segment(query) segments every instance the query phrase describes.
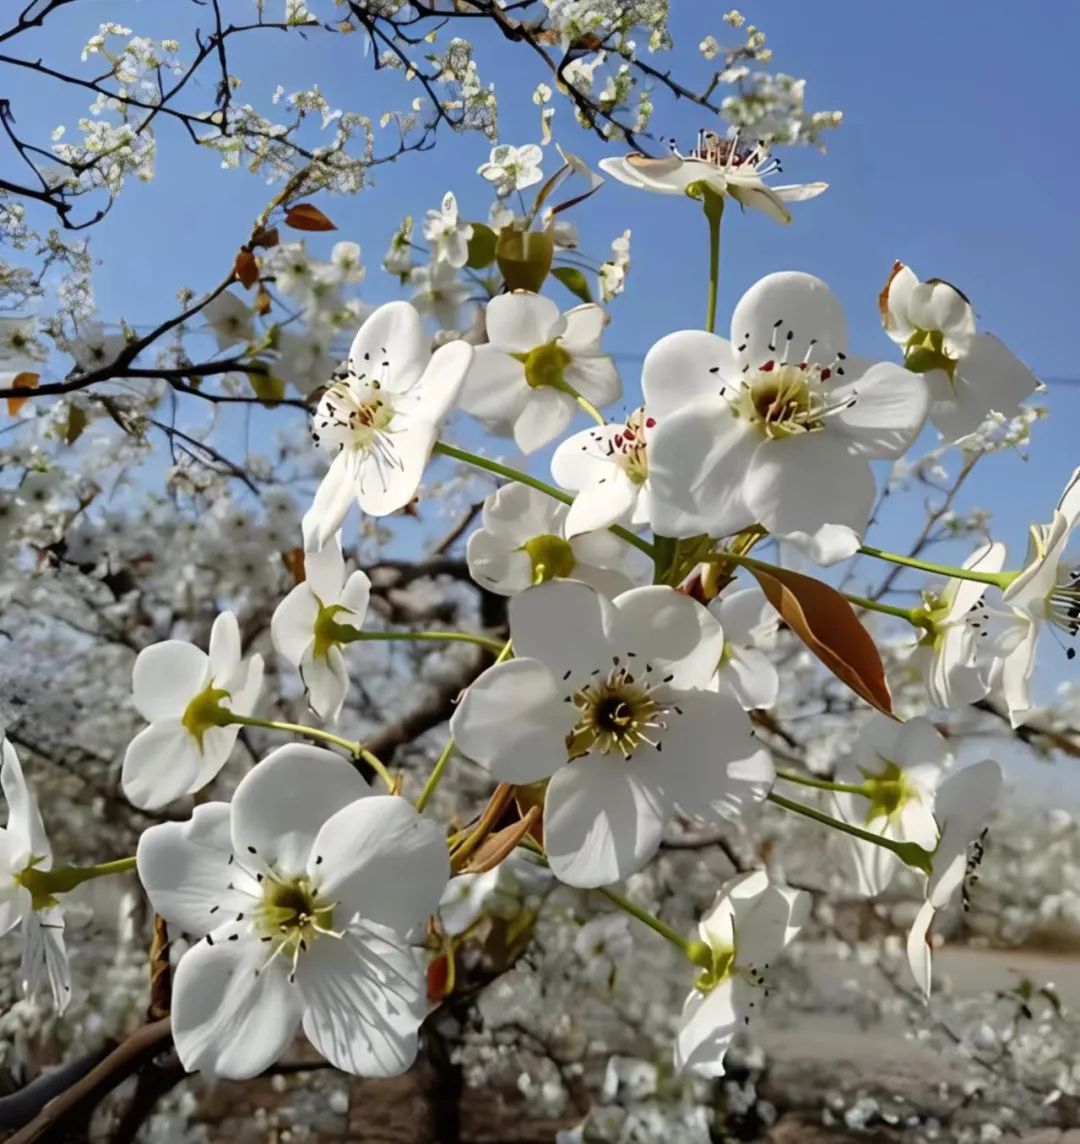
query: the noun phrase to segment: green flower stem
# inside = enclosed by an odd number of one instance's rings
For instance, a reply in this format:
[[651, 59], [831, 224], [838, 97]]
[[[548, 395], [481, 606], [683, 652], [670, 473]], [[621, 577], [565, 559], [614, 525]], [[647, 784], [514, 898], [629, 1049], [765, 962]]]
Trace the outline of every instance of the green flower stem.
[[673, 538], [656, 535], [653, 542], [654, 584], [663, 584], [675, 561], [678, 549], [678, 541]]
[[612, 889], [600, 886], [599, 891], [624, 912], [646, 925], [679, 949], [690, 960], [695, 960], [691, 954], [691, 943], [679, 933], [655, 916]]
[[604, 427], [606, 420], [596, 407], [572, 385], [564, 379], [560, 379], [557, 383], [552, 384], [552, 387], [572, 397], [581, 409], [599, 425]]
[[[417, 811], [422, 813], [436, 790], [453, 753], [455, 746], [454, 738], [450, 737], [446, 743], [431, 772], [415, 804]], [[512, 641], [508, 640], [501, 648], [495, 661], [496, 665], [503, 662], [512, 655]]]
[[298, 724], [266, 720], [225, 712], [228, 716], [227, 724], [237, 724], [271, 730], [276, 730], [299, 735], [338, 746], [348, 751], [350, 755], [367, 763], [379, 776], [388, 789], [393, 789], [394, 781], [384, 764], [371, 752], [359, 743], [320, 729]]
[[823, 790], [854, 794], [869, 798], [871, 797], [871, 793], [867, 787], [863, 785], [829, 781], [789, 771], [776, 769], [776, 777], [785, 781]]
[[938, 575], [984, 583], [1003, 589], [1007, 587], [1020, 573], [1011, 571], [993, 572], [983, 572], [925, 561], [913, 557], [887, 552], [868, 545], [861, 545], [859, 552], [885, 561]]
[[920, 617], [920, 609], [909, 609], [893, 605], [847, 593], [843, 593], [845, 599], [857, 607], [897, 617], [916, 627], [926, 627], [925, 616]]
[[498, 654], [503, 646], [501, 642], [476, 634], [453, 631], [362, 631], [354, 629], [357, 633], [347, 641], [350, 642], [467, 642], [484, 648]]
[[715, 332], [716, 314], [718, 292], [721, 224], [725, 202], [725, 196], [706, 185], [701, 186], [701, 198], [704, 211], [709, 224], [710, 266], [706, 321], [705, 329], [709, 332]]
[[31, 893], [34, 909], [42, 909], [54, 904], [57, 895], [70, 892], [83, 882], [102, 877], [129, 872], [136, 868], [136, 858], [132, 856], [113, 860], [88, 867], [60, 866], [47, 871], [31, 866], [16, 876], [16, 881]]
[[900, 842], [866, 831], [825, 814], [812, 807], [795, 802], [771, 791], [767, 799], [784, 809], [814, 820], [825, 826], [842, 832], [861, 840], [891, 851], [907, 865], [928, 875], [932, 874], [932, 853], [913, 842]]
[[[567, 505], [573, 504], [573, 496], [524, 472], [440, 441], [435, 444], [433, 452], [440, 454], [500, 476], [505, 479], [522, 483], [539, 491]], [[653, 546], [622, 526], [614, 525], [608, 530], [641, 551], [651, 559], [655, 558]]]

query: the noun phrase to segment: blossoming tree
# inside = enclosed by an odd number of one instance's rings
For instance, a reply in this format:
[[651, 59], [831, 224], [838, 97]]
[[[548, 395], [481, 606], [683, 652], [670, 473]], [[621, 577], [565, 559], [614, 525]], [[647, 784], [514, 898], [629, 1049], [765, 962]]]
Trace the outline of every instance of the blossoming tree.
[[[1080, 631], [1080, 587], [1066, 553], [1080, 510], [1080, 469], [1016, 554], [950, 506], [972, 470], [1027, 442], [1039, 380], [999, 338], [981, 329], [962, 289], [899, 264], [882, 268], [880, 342], [851, 347], [841, 304], [822, 278], [799, 270], [766, 274], [719, 318], [720, 230], [741, 225], [740, 207], [795, 226], [826, 184], [777, 185], [777, 149], [818, 140], [840, 115], [805, 112], [803, 83], [771, 72], [764, 34], [733, 11], [683, 77], [652, 61], [672, 46], [665, 3], [323, 3], [211, 0], [182, 43], [102, 24], [76, 62], [36, 54], [71, 0], [35, 0], [0, 33], [0, 66], [93, 96], [77, 135], [34, 141], [13, 102], [0, 101], [0, 125], [18, 163], [0, 177], [0, 377], [1, 733], [0, 927], [12, 965], [0, 1038], [15, 1094], [0, 1100], [0, 1124], [26, 1142], [87, 1122], [106, 1139], [195, 1139], [209, 1081], [293, 1077], [349, 1124], [350, 1089], [326, 1089], [327, 1075], [381, 1080], [429, 1070], [432, 1125], [414, 1138], [446, 1140], [464, 1089], [498, 1085], [508, 1054], [559, 1140], [704, 1139], [737, 1106], [722, 1078], [745, 1074], [745, 1041], [771, 992], [797, 982], [799, 934], [866, 952], [914, 1022], [964, 1041], [934, 1008], [933, 954], [957, 908], [1017, 896], [1002, 873], [973, 888], [1002, 781], [997, 749], [1080, 753], [1067, 711], [1038, 709], [1030, 690], [1040, 648]], [[214, 282], [181, 288], [177, 310], [144, 330], [97, 312], [92, 230], [154, 166], [162, 124], [274, 185]], [[629, 230], [597, 261], [582, 254], [573, 208], [596, 195], [620, 202], [653, 191], [657, 218], [708, 239], [702, 327], [670, 331], [647, 352], [633, 409], [612, 353], [607, 303], [631, 288]], [[493, 145], [477, 174], [494, 199], [485, 219], [463, 209], [477, 188], [434, 186], [426, 219], [400, 224], [382, 264], [409, 296], [373, 308], [360, 301], [361, 247], [334, 234], [334, 196], [358, 193], [391, 160], [430, 170], [422, 153], [450, 132], [480, 131]], [[317, 87], [273, 96], [285, 119], [242, 102], [232, 52], [270, 33], [352, 41], [362, 66], [397, 73], [413, 100], [381, 120], [331, 107]], [[474, 39], [536, 66], [542, 143], [499, 142], [494, 91], [481, 81]], [[880, 901], [898, 884], [910, 905], [901, 967], [892, 925], [875, 943], [843, 936], [838, 900]], [[939, 489], [922, 533], [881, 549], [871, 531], [882, 495], [907, 483]], [[662, 96], [692, 100], [711, 123], [689, 151], [657, 144], [650, 124]], [[1003, 1050], [979, 1063], [1011, 1084], [1066, 1088]], [[608, 144], [600, 175], [571, 150], [580, 129]], [[942, 535], [966, 542], [970, 555], [955, 567], [929, 558]], [[1053, 990], [1029, 983], [1011, 1001], [1058, 1011]], [[898, 575], [919, 576], [916, 607], [894, 590]], [[911, 457], [927, 425], [941, 437], [928, 456]], [[237, 409], [259, 444], [238, 447]], [[872, 590], [849, 593], [855, 561]]]

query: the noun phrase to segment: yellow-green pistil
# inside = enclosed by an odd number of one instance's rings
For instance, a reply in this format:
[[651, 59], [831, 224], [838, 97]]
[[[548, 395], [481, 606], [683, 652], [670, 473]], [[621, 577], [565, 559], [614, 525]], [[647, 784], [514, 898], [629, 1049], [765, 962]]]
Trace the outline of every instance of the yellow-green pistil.
[[951, 381], [955, 375], [957, 360], [949, 356], [944, 349], [944, 334], [938, 330], [916, 330], [908, 340], [904, 351], [906, 368], [913, 372], [924, 373], [934, 370], [943, 370]]
[[292, 879], [267, 878], [263, 882], [262, 899], [253, 913], [252, 924], [263, 941], [275, 943], [271, 957], [285, 956], [291, 963], [290, 980], [294, 977], [300, 956], [320, 934], [340, 939], [343, 935], [333, 930], [334, 909], [337, 903], [323, 899], [307, 877], [303, 876]]
[[315, 658], [325, 658], [332, 646], [354, 641], [358, 635], [357, 629], [350, 625], [338, 623], [336, 618], [339, 613], [353, 614], [350, 609], [340, 604], [324, 606], [320, 603], [319, 609], [313, 629], [314, 637], [313, 654]]
[[735, 945], [728, 946], [700, 941], [693, 941], [688, 944], [687, 955], [691, 961], [702, 968], [703, 972], [695, 979], [695, 988], [702, 993], [709, 993], [733, 975], [735, 966]]
[[553, 534], [542, 534], [529, 539], [522, 547], [530, 558], [535, 582], [540, 582], [556, 578], [566, 578], [572, 575], [576, 566], [576, 561], [571, 545], [563, 538]]
[[565, 389], [567, 385], [564, 378], [564, 371], [572, 360], [570, 353], [556, 342], [552, 341], [538, 346], [527, 352], [520, 352], [510, 355], [524, 365], [526, 383], [533, 388], [549, 387], [559, 389]]
[[918, 791], [906, 778], [904, 770], [893, 761], [882, 758], [882, 769], [876, 773], [869, 768], [859, 767], [864, 779], [863, 785], [869, 804], [866, 817], [867, 825], [880, 817], [890, 819], [901, 811], [908, 801], [918, 797]]
[[181, 718], [182, 725], [195, 739], [201, 752], [203, 748], [205, 734], [210, 728], [229, 725], [233, 720], [232, 712], [222, 706], [222, 701], [232, 698], [227, 690], [215, 687], [212, 682], [188, 703]]

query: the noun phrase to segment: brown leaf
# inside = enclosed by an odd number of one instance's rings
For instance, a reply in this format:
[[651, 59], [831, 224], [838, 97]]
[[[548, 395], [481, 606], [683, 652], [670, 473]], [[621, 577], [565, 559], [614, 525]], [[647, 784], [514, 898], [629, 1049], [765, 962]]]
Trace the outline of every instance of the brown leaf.
[[64, 441], [69, 446], [75, 443], [81, 435], [88, 422], [87, 412], [80, 406], [72, 404], [69, 409], [67, 423], [64, 429]]
[[451, 959], [453, 954], [444, 953], [439, 955], [430, 962], [427, 968], [427, 994], [429, 1002], [435, 1004], [443, 1000], [451, 990]]
[[531, 809], [536, 808], [541, 812], [535, 820], [531, 833], [535, 841], [542, 846], [543, 842], [543, 834], [542, 813], [547, 791], [548, 780], [544, 779], [531, 784], [514, 786], [515, 801], [519, 812], [524, 817]]
[[895, 260], [889, 276], [878, 296], [878, 307], [883, 326], [887, 330], [891, 328], [888, 305], [888, 300], [890, 289], [895, 278], [906, 266], [900, 260]]
[[513, 824], [488, 836], [462, 870], [467, 873], [483, 873], [495, 868], [517, 847], [525, 836], [531, 833], [540, 819], [541, 811], [539, 807], [533, 805], [523, 817]]
[[171, 975], [169, 953], [169, 942], [165, 919], [155, 914], [153, 921], [153, 934], [150, 949], [150, 1001], [148, 1009], [148, 1019], [155, 1020], [168, 1016], [171, 1008]]
[[[21, 372], [16, 374], [12, 382], [12, 388], [36, 389], [40, 381], [40, 375], [32, 372]], [[17, 414], [29, 398], [28, 396], [7, 397], [7, 410], [9, 415], [13, 416]]]
[[304, 558], [304, 548], [297, 547], [281, 553], [282, 561], [293, 580], [295, 586], [305, 581], [306, 577]]
[[836, 590], [820, 581], [793, 571], [777, 568], [764, 569], [754, 566], [748, 568], [758, 581], [768, 599], [792, 630], [827, 668], [858, 695], [883, 713], [892, 716], [891, 697], [886, 683], [883, 666], [875, 642], [860, 622], [848, 601]]
[[260, 287], [252, 307], [257, 315], [264, 316], [270, 312], [272, 305], [272, 300], [268, 291]]
[[309, 203], [299, 203], [286, 209], [285, 224], [293, 229], [318, 232], [337, 230], [336, 225], [316, 207]]
[[260, 229], [253, 234], [250, 242], [251, 246], [266, 249], [270, 249], [279, 245], [279, 230], [275, 227], [269, 227]]
[[245, 249], [237, 254], [234, 265], [233, 272], [238, 281], [246, 288], [251, 288], [259, 280], [259, 264], [253, 253]]

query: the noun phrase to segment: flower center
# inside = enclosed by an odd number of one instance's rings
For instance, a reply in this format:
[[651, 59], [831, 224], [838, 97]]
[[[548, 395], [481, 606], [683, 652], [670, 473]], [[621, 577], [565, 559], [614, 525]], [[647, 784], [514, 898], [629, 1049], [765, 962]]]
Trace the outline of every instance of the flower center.
[[548, 387], [561, 388], [565, 385], [563, 373], [572, 360], [570, 353], [556, 342], [556, 340], [536, 347], [526, 353], [515, 353], [510, 355], [524, 364], [526, 383], [533, 388]]
[[[1059, 570], [1057, 580], [1047, 599], [1047, 619], [1072, 639], [1080, 632], [1080, 566], [1068, 567], [1063, 565]], [[1067, 647], [1066, 657], [1071, 660], [1076, 656], [1076, 647]]]
[[383, 444], [395, 414], [394, 405], [377, 380], [359, 381], [352, 379], [352, 384], [348, 381], [336, 381], [327, 391], [321, 399], [312, 436], [316, 444], [325, 443], [338, 448], [359, 452], [378, 447]]
[[656, 697], [657, 688], [670, 680], [670, 676], [654, 683], [649, 682], [650, 664], [640, 678], [636, 678], [627, 667], [617, 665], [605, 676], [595, 678], [568, 698], [580, 711], [578, 723], [567, 737], [567, 747], [570, 758], [576, 758], [591, 752], [606, 754], [620, 753], [627, 760], [642, 743], [660, 749], [657, 733], [667, 728], [666, 718], [676, 707], [667, 705]]
[[555, 578], [566, 578], [571, 576], [576, 566], [576, 560], [571, 545], [565, 539], [553, 534], [542, 534], [529, 539], [522, 547], [530, 558], [534, 575], [534, 582], [538, 583]]
[[867, 824], [878, 818], [890, 819], [901, 810], [908, 801], [919, 797], [917, 790], [907, 779], [902, 768], [890, 760], [882, 759], [882, 769], [876, 774], [867, 768], [860, 768], [864, 778], [863, 785], [867, 792], [869, 803], [866, 819]]
[[262, 897], [252, 914], [252, 927], [262, 940], [274, 944], [270, 960], [279, 956], [286, 956], [291, 963], [290, 981], [294, 978], [300, 956], [319, 935], [341, 938], [341, 934], [332, 930], [335, 903], [321, 898], [317, 890], [305, 875], [297, 878], [281, 880], [270, 877], [263, 880]]
[[331, 647], [351, 642], [357, 637], [357, 629], [350, 625], [338, 623], [336, 617], [341, 613], [352, 614], [351, 610], [341, 604], [325, 606], [320, 603], [320, 607], [313, 626], [313, 654], [315, 658], [326, 658]]
[[190, 700], [181, 717], [182, 726], [195, 738], [201, 753], [203, 746], [205, 733], [211, 728], [229, 725], [233, 720], [233, 714], [222, 706], [222, 701], [231, 698], [230, 692], [224, 689], [214, 687], [212, 680], [209, 685]]
[[743, 168], [752, 170], [759, 175], [774, 174], [782, 169], [779, 160], [769, 159], [767, 146], [759, 143], [742, 143], [738, 133], [731, 137], [725, 137], [708, 130], [701, 130], [698, 134], [696, 145], [689, 156], [728, 171]]
[[[600, 433], [591, 434], [593, 441], [599, 446], [597, 454], [615, 461], [635, 485], [643, 485], [648, 477], [648, 466], [646, 444], [646, 430], [654, 428], [656, 424], [655, 418], [645, 416], [644, 407], [640, 407], [629, 416], [623, 429], [607, 439]], [[583, 446], [583, 450], [587, 450], [589, 446]]]
[[957, 360], [946, 353], [944, 347], [944, 334], [938, 330], [919, 330], [914, 332], [905, 345], [904, 356], [905, 367], [912, 372], [925, 373], [935, 370], [943, 370], [951, 381], [955, 374]]
[[733, 402], [735, 414], [746, 418], [765, 437], [771, 439], [785, 438], [822, 429], [829, 417], [849, 407], [854, 401], [853, 395], [831, 403], [823, 384], [833, 375], [831, 367], [805, 363], [789, 364], [767, 361], [754, 373], [743, 379], [741, 387]]

